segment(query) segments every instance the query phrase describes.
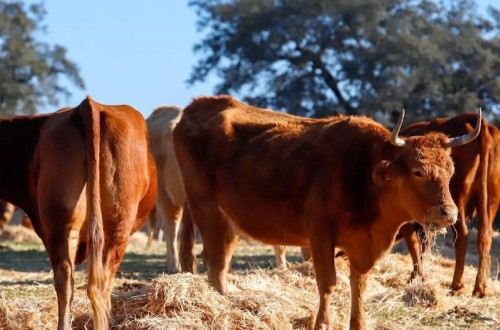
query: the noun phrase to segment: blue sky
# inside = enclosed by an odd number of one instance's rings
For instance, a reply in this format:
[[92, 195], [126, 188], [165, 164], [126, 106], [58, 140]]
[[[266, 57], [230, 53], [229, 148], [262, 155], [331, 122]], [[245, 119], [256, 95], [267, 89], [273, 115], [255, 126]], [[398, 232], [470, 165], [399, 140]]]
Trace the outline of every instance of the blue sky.
[[[89, 93], [96, 101], [106, 104], [129, 104], [143, 113], [146, 117], [159, 105], [174, 104], [186, 107], [192, 97], [212, 94], [217, 78], [212, 76], [207, 82], [188, 87], [185, 82], [198, 58], [192, 53], [192, 47], [203, 36], [195, 30], [196, 15], [193, 8], [187, 6], [188, 1], [178, 0], [93, 0], [78, 1], [57, 0], [45, 0], [47, 14], [45, 21], [47, 32], [43, 39], [52, 44], [60, 44], [67, 49], [69, 58], [79, 65], [81, 75], [87, 85], [85, 91], [69, 86], [73, 95], [66, 102], [62, 102], [61, 106], [76, 106]], [[479, 0], [479, 6], [483, 9], [489, 4], [493, 4], [495, 0]], [[48, 107], [41, 112], [51, 112], [58, 109], [52, 107]]]
[[[51, 44], [58, 43], [68, 50], [68, 58], [77, 63], [87, 88], [82, 90], [71, 87], [72, 96], [65, 105], [76, 106], [88, 93], [99, 102], [107, 104], [130, 104], [147, 116], [158, 106], [168, 104], [187, 105], [194, 96], [211, 94], [215, 80], [189, 88], [184, 84], [197, 60], [192, 51], [193, 44], [202, 36], [196, 32], [194, 9], [187, 7], [187, 1], [171, 0], [87, 0], [83, 1], [47, 0], [45, 6], [47, 13], [45, 21], [48, 32], [42, 38]], [[48, 107], [44, 112], [50, 112], [57, 109]]]

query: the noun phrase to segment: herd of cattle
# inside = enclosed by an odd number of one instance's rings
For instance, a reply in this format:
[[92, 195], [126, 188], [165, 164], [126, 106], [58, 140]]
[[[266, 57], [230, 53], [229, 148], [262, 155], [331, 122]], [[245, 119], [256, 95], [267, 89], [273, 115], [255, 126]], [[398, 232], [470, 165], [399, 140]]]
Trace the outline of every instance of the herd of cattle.
[[392, 132], [370, 118], [350, 116], [334, 116], [322, 119], [304, 118], [253, 107], [228, 96], [195, 98], [187, 108], [161, 107], [145, 121], [140, 113], [128, 106], [101, 105], [88, 97], [76, 108], [65, 108], [55, 113], [0, 120], [1, 173], [9, 173], [0, 177], [0, 198], [23, 209], [46, 249], [52, 265], [58, 304], [58, 329], [70, 329], [70, 308], [73, 298], [75, 265], [88, 259], [88, 294], [94, 314], [94, 329], [108, 329], [111, 316], [111, 291], [115, 274], [124, 255], [129, 235], [141, 227], [152, 209], [165, 221], [168, 272], [196, 271], [196, 260], [193, 254], [195, 224], [204, 243], [202, 256], [210, 282], [220, 293], [225, 293], [230, 260], [239, 236], [244, 235], [275, 246], [277, 265], [285, 266], [284, 245], [302, 246], [304, 258], [312, 258], [319, 292], [319, 305], [315, 329], [331, 328], [330, 302], [336, 281], [335, 248], [350, 260], [351, 304], [350, 329], [365, 329], [363, 298], [368, 272], [399, 238], [406, 239], [414, 264], [411, 278], [423, 277], [421, 232], [432, 235], [433, 230], [454, 225], [456, 264], [451, 289], [456, 291], [464, 289], [463, 274], [468, 233], [467, 224], [477, 215], [479, 265], [473, 295], [484, 297], [491, 263], [492, 225], [500, 199], [500, 132], [481, 117], [481, 112], [413, 124], [402, 130], [404, 111]]

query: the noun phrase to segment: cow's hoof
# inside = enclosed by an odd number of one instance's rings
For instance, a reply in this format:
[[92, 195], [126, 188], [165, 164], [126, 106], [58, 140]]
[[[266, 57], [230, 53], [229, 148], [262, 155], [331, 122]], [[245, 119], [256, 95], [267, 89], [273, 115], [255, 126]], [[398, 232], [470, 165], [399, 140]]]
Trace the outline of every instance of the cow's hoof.
[[450, 287], [450, 294], [453, 295], [460, 295], [464, 293], [464, 290], [465, 288], [463, 283], [460, 283], [456, 284], [452, 284]]
[[480, 298], [483, 298], [487, 296], [485, 288], [474, 288], [473, 293], [472, 291], [472, 296]]

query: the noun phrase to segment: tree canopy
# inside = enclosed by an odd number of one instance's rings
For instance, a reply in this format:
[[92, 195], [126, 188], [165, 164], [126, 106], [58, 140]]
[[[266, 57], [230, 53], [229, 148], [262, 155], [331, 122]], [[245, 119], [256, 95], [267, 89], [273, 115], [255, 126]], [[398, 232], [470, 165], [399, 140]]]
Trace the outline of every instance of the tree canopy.
[[65, 48], [59, 45], [51, 45], [37, 40], [46, 28], [42, 24], [45, 14], [43, 4], [33, 4], [29, 6], [25, 6], [22, 1], [8, 1], [0, 0], [0, 115], [7, 116], [35, 113], [39, 107], [46, 105], [58, 105], [60, 98], [70, 96], [68, 88], [61, 82], [61, 78], [65, 78], [64, 82], [70, 82], [81, 88], [85, 87], [83, 81], [79, 74], [79, 68], [67, 58]]
[[387, 120], [402, 108], [407, 108], [413, 120], [432, 115], [451, 115], [482, 106], [485, 111], [500, 111], [500, 10], [489, 7], [489, 15], [481, 15], [473, 1], [467, 0], [440, 2], [425, 0], [390, 0], [370, 1], [347, 0], [192, 0], [189, 5], [196, 9], [198, 29], [205, 32], [203, 39], [193, 47], [200, 57], [188, 80], [189, 85], [201, 82], [214, 72], [222, 81], [215, 88], [215, 93], [236, 94], [252, 104], [308, 116], [324, 116], [337, 113], [367, 114]]

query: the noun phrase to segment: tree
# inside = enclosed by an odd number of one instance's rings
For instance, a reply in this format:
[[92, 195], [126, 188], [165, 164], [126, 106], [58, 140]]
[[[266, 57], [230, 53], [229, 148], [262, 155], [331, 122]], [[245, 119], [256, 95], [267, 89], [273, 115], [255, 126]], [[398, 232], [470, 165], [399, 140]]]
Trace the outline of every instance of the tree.
[[194, 46], [194, 51], [202, 56], [191, 72], [188, 84], [202, 82], [210, 73], [216, 73], [222, 82], [215, 87], [215, 93], [237, 94], [252, 104], [309, 116], [323, 116], [336, 113], [368, 114], [387, 119], [402, 108], [408, 109], [413, 120], [436, 115], [449, 115], [482, 106], [484, 110], [500, 111], [500, 12], [492, 7], [488, 18], [478, 14], [474, 1], [464, 0], [441, 3], [423, 0], [390, 0], [370, 1], [348, 0], [193, 0], [189, 3], [197, 12], [199, 30], [206, 32], [204, 38]]
[[20, 1], [8, 1], [0, 0], [0, 114], [4, 116], [11, 116], [19, 114], [31, 114], [36, 112], [39, 107], [49, 104], [58, 105], [61, 96], [69, 97], [70, 91], [60, 82], [62, 77], [80, 88], [84, 87], [83, 81], [79, 74], [78, 67], [66, 57], [66, 49], [59, 45], [50, 45], [35, 39], [46, 28], [41, 24], [46, 13], [42, 4], [33, 4], [27, 7]]

